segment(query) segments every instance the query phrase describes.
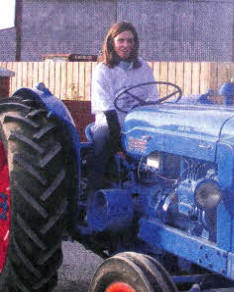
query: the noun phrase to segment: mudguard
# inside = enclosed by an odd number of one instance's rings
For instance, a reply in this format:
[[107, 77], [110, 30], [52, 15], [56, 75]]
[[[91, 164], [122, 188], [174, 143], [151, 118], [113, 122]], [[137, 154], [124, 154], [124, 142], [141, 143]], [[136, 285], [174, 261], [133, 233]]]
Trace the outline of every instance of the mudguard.
[[[18, 96], [30, 98], [38, 102], [40, 105], [48, 110], [48, 115], [56, 115], [60, 120], [63, 127], [63, 132], [67, 136], [63, 138], [69, 141], [69, 146], [73, 156], [76, 161], [76, 165], [77, 181], [77, 186], [79, 186], [80, 177], [80, 149], [81, 145], [79, 135], [77, 130], [73, 119], [69, 111], [64, 103], [56, 97], [52, 95], [50, 91], [40, 82], [34, 89], [22, 88], [16, 91], [12, 96]], [[77, 189], [79, 193], [79, 187]]]

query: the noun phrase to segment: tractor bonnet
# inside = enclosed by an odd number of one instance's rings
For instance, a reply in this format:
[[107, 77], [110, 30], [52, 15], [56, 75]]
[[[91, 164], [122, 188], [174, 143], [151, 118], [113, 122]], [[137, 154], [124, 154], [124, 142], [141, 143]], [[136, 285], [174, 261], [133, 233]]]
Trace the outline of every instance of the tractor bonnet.
[[234, 111], [229, 108], [216, 106], [184, 105], [177, 105], [163, 104], [165, 105], [139, 107], [128, 114], [125, 120], [123, 128], [123, 143], [126, 151], [133, 156], [144, 156], [154, 151], [162, 151], [204, 160], [215, 161], [217, 143], [220, 139], [228, 140], [231, 144], [230, 137], [234, 137]]

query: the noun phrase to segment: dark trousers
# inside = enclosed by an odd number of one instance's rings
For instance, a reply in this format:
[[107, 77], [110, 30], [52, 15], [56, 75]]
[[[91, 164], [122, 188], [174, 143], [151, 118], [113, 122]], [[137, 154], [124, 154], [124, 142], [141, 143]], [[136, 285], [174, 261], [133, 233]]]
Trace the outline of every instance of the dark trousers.
[[111, 155], [111, 151], [109, 139], [109, 131], [107, 125], [106, 127], [102, 126], [104, 127], [95, 128], [95, 131], [93, 131], [93, 153], [92, 158], [91, 158], [89, 163], [88, 178], [89, 188], [93, 191], [97, 190], [104, 187], [105, 185], [105, 178], [104, 176], [107, 164], [108, 161]]

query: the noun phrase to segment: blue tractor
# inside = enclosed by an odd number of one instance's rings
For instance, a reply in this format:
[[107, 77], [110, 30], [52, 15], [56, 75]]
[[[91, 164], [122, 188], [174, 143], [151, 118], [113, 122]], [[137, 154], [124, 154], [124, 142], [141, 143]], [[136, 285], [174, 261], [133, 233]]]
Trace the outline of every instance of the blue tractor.
[[91, 126], [87, 128], [88, 142], [81, 142], [70, 113], [61, 101], [56, 98], [41, 84], [34, 90], [23, 88], [15, 92], [13, 97], [0, 100], [0, 291], [39, 292], [51, 291], [56, 284], [57, 272], [62, 260], [61, 241], [68, 238], [79, 241], [88, 248], [106, 259], [96, 272], [90, 284], [89, 292], [152, 292], [197, 291], [220, 287], [232, 287], [234, 278], [234, 141], [234, 111], [232, 107], [183, 102], [181, 90], [174, 84], [175, 90], [170, 91], [161, 99], [146, 103], [132, 93], [135, 87], [126, 89], [116, 96], [115, 105], [118, 110], [127, 111], [122, 106], [122, 99], [130, 98], [131, 108], [126, 116], [122, 132], [122, 154], [117, 154], [109, 160], [106, 175], [107, 184], [94, 192], [89, 191], [88, 174], [93, 151]]

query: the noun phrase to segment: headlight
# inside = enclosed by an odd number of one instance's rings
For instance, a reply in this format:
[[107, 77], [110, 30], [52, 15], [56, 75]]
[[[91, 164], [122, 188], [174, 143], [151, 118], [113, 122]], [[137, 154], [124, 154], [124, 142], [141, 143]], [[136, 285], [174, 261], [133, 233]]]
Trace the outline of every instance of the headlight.
[[212, 209], [216, 207], [219, 203], [221, 199], [222, 195], [222, 194], [218, 185], [215, 181], [207, 180], [205, 180], [198, 184], [195, 191], [195, 200], [198, 206], [203, 209], [205, 210], [208, 209]]
[[161, 165], [161, 158], [160, 153], [153, 153], [149, 155], [146, 159], [146, 165], [154, 168], [158, 170], [160, 169]]

